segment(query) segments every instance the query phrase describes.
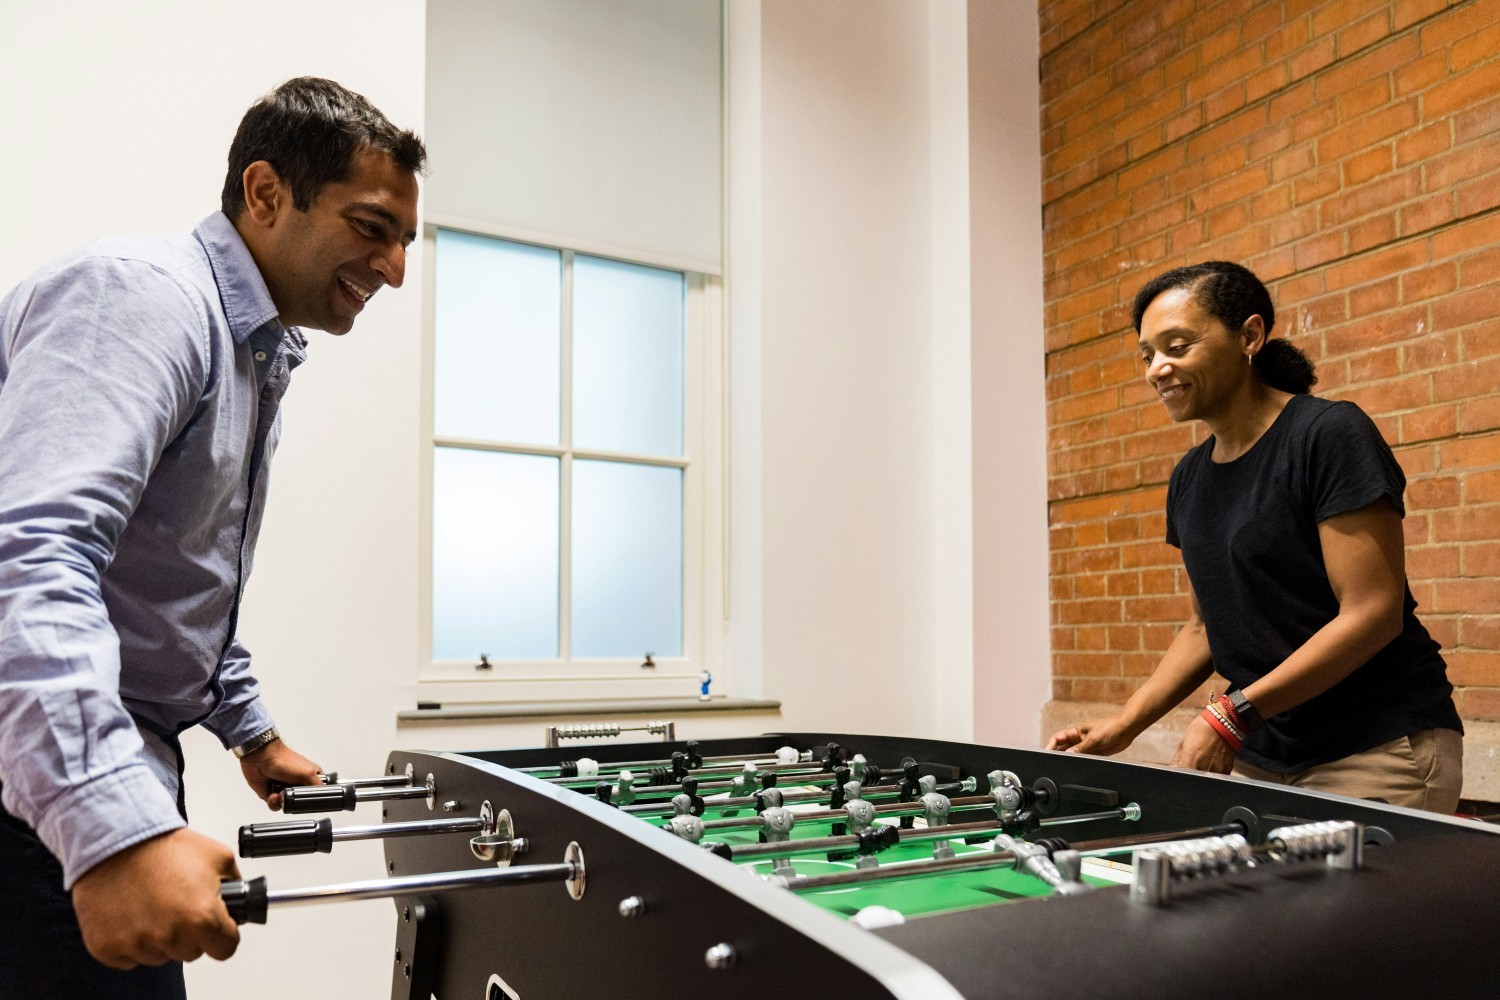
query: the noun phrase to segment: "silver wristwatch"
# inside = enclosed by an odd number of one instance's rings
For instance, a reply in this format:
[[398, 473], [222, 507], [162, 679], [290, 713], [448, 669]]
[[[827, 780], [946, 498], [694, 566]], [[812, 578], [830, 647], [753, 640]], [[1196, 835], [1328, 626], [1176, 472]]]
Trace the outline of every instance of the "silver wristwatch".
[[232, 748], [231, 751], [236, 758], [242, 758], [261, 749], [270, 743], [279, 739], [279, 733], [276, 727], [272, 726], [243, 743]]

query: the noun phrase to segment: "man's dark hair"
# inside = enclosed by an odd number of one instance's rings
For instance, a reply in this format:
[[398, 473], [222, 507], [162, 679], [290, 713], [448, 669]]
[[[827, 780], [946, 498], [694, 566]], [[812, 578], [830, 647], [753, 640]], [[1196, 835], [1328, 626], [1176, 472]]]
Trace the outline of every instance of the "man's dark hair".
[[329, 79], [302, 76], [287, 81], [252, 105], [241, 120], [229, 152], [227, 173], [221, 199], [222, 212], [234, 220], [245, 207], [243, 172], [252, 163], [262, 160], [269, 162], [290, 188], [295, 209], [306, 211], [325, 185], [347, 178], [356, 151], [370, 147], [391, 157], [397, 166], [419, 175], [425, 166], [426, 150], [416, 133], [396, 127], [364, 97]]
[[1255, 274], [1241, 265], [1225, 261], [1208, 261], [1169, 270], [1148, 282], [1136, 295], [1132, 311], [1133, 326], [1139, 334], [1144, 313], [1153, 301], [1167, 290], [1186, 288], [1199, 306], [1231, 331], [1239, 331], [1251, 315], [1261, 315], [1268, 340], [1254, 359], [1254, 367], [1264, 382], [1276, 389], [1295, 394], [1305, 394], [1318, 381], [1313, 364], [1302, 351], [1285, 339], [1269, 339], [1275, 320], [1275, 310], [1268, 290]]

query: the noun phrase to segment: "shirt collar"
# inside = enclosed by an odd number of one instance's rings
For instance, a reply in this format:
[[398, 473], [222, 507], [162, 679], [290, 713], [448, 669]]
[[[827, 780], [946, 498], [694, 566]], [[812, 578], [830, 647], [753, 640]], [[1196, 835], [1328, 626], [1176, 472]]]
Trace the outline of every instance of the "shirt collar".
[[[194, 234], [207, 253], [230, 330], [236, 343], [242, 343], [255, 331], [271, 323], [280, 326], [277, 309], [257, 265], [240, 235], [226, 215], [220, 211], [207, 216], [196, 228]], [[287, 338], [290, 343], [305, 347], [305, 339], [293, 328], [294, 336]]]

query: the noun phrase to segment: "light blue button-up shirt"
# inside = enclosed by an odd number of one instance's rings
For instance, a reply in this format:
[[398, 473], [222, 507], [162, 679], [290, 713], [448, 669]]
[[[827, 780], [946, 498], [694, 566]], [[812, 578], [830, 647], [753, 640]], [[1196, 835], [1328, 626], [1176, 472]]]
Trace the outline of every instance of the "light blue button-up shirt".
[[67, 887], [94, 864], [134, 843], [179, 827], [176, 735], [200, 722], [231, 747], [273, 724], [233, 630], [263, 511], [269, 462], [279, 435], [279, 405], [292, 369], [304, 359], [305, 339], [282, 325], [252, 256], [227, 217], [215, 212], [190, 235], [123, 237], [96, 242], [45, 267], [0, 300], [0, 769], [5, 809], [28, 823], [63, 864]]

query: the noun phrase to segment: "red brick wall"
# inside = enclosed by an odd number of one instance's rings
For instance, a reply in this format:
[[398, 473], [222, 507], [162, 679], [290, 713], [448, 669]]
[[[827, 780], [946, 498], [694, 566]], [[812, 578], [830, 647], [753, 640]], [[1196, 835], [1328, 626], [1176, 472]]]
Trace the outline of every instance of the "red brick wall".
[[1320, 396], [1353, 399], [1375, 418], [1408, 475], [1407, 570], [1423, 619], [1445, 648], [1461, 711], [1468, 719], [1500, 719], [1500, 0], [1043, 0], [1040, 4], [1054, 700], [1122, 702], [1151, 670], [1188, 610], [1180, 559], [1163, 541], [1165, 485], [1174, 462], [1204, 434], [1200, 427], [1172, 425], [1142, 377], [1128, 305], [1143, 281], [1167, 267], [1215, 257], [1243, 262], [1267, 281], [1279, 310], [1278, 327], [1318, 363]]

